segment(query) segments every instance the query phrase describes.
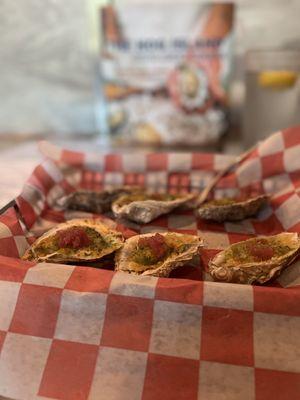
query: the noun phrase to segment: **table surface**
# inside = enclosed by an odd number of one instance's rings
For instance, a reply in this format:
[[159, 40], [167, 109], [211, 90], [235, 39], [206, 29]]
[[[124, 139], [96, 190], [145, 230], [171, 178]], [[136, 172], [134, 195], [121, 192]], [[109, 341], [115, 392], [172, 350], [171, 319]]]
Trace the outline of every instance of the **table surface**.
[[[37, 141], [30, 141], [10, 147], [0, 151], [0, 208], [1, 208], [18, 195], [22, 189], [23, 184], [28, 178], [33, 170], [42, 160], [42, 156], [39, 151]], [[99, 152], [103, 152], [106, 150], [99, 147], [99, 144], [95, 141], [60, 141], [55, 143], [61, 147], [83, 151], [95, 151], [95, 146]]]
[[1, 151], [0, 156], [0, 209], [11, 200], [17, 196], [20, 192], [24, 183], [30, 175], [35, 166], [39, 163], [42, 158], [38, 151], [36, 143], [27, 143]]

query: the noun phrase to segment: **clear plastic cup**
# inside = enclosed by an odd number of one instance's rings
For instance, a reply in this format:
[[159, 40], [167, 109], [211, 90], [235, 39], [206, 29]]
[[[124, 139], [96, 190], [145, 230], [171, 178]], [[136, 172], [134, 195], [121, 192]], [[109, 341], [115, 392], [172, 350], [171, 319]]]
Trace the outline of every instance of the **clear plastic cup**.
[[299, 77], [300, 73], [300, 51], [296, 50], [280, 49], [271, 49], [267, 50], [252, 50], [247, 53], [245, 59], [246, 79], [246, 94], [243, 121], [243, 137], [245, 146], [249, 146], [262, 139], [274, 132], [296, 124], [300, 124], [300, 102], [299, 93], [300, 81]]

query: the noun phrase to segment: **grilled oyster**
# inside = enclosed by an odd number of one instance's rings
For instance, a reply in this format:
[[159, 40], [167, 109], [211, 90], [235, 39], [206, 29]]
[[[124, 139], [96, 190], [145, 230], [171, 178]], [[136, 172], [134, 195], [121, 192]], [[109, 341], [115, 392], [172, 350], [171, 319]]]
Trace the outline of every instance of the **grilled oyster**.
[[123, 247], [116, 254], [116, 265], [115, 269], [121, 271], [139, 275], [150, 275], [154, 276], [167, 277], [173, 269], [184, 265], [198, 255], [200, 247], [202, 247], [202, 241], [200, 237], [186, 234], [182, 234], [169, 232], [163, 233], [152, 233], [134, 236], [128, 239]]
[[268, 203], [269, 199], [268, 195], [262, 195], [246, 200], [245, 201], [226, 198], [218, 200], [215, 200], [204, 203], [201, 207], [197, 209], [196, 214], [201, 218], [207, 220], [211, 220], [219, 222], [230, 221], [236, 221], [245, 219], [258, 213], [259, 210]]
[[26, 260], [43, 262], [85, 262], [98, 260], [107, 255], [112, 253], [118, 249], [123, 245], [123, 238], [120, 233], [110, 229], [105, 225], [99, 221], [91, 220], [76, 219], [65, 223], [60, 224], [51, 229], [36, 240], [33, 244], [26, 252], [22, 258]]
[[138, 223], [148, 223], [161, 215], [166, 214], [178, 207], [189, 202], [196, 196], [191, 194], [178, 195], [140, 192], [122, 196], [115, 201], [112, 205], [112, 210], [116, 217], [124, 217]]
[[240, 283], [245, 284], [260, 283], [264, 283], [276, 276], [286, 267], [294, 261], [299, 254], [300, 250], [300, 240], [297, 233], [283, 233], [273, 236], [249, 239], [245, 241], [234, 244], [218, 254], [209, 263], [209, 271], [213, 278], [218, 281]]
[[99, 192], [95, 191], [91, 191], [85, 190], [76, 191], [58, 200], [58, 204], [61, 208], [80, 211], [90, 212], [98, 214], [110, 211], [112, 202], [116, 200], [119, 196], [130, 193], [137, 190], [137, 188], [131, 188], [125, 186], [108, 190], [104, 190]]

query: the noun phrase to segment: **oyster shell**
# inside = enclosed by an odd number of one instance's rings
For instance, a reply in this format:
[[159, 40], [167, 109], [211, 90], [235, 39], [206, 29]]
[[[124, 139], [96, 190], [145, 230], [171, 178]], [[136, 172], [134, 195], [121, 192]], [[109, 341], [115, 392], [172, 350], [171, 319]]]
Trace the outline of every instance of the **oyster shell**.
[[277, 235], [266, 237], [254, 238], [241, 242], [233, 244], [223, 251], [217, 254], [209, 263], [209, 272], [216, 281], [231, 282], [245, 284], [260, 283], [264, 283], [280, 274], [281, 271], [295, 260], [300, 252], [300, 240], [297, 233], [282, 233]]
[[92, 220], [75, 219], [68, 222], [60, 224], [45, 233], [33, 243], [33, 245], [27, 250], [22, 258], [25, 260], [41, 262], [88, 262], [98, 260], [107, 255], [112, 253], [118, 249], [123, 245], [123, 238], [121, 233], [110, 229], [100, 221]]
[[267, 204], [269, 200], [269, 196], [265, 195], [261, 195], [244, 201], [236, 201], [233, 199], [223, 199], [211, 201], [204, 203], [201, 207], [197, 209], [196, 213], [198, 217], [207, 220], [212, 220], [218, 222], [243, 220], [244, 219], [257, 214], [260, 209]]
[[175, 195], [168, 194], [146, 193], [138, 193], [130, 194], [119, 197], [112, 205], [112, 211], [116, 217], [123, 217], [138, 223], [147, 223], [153, 220], [159, 216], [170, 212], [176, 208], [185, 204], [186, 204], [196, 197], [194, 194]]
[[[151, 233], [133, 236], [126, 241], [123, 247], [116, 254], [116, 270], [130, 273], [138, 275], [147, 275], [163, 277], [167, 277], [173, 269], [175, 269], [186, 264], [199, 254], [199, 249], [203, 246], [203, 242], [201, 238], [197, 236], [185, 234], [181, 234], [172, 232], [167, 232], [163, 233]], [[153, 239], [156, 241], [156, 247], [148, 248], [140, 245], [141, 240], [145, 241]]]
[[60, 198], [57, 202], [58, 205], [64, 209], [67, 209], [81, 211], [90, 212], [98, 214], [110, 211], [111, 209], [112, 202], [116, 200], [119, 196], [130, 193], [138, 189], [125, 186], [108, 190], [104, 190], [99, 192], [95, 191], [82, 190], [73, 192], [67, 196]]

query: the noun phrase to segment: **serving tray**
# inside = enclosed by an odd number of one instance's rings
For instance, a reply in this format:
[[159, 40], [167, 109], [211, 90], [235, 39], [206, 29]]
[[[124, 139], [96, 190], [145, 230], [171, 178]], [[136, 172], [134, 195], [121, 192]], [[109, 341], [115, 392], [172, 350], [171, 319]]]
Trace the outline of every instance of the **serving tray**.
[[[288, 267], [276, 281], [264, 286], [248, 286], [212, 282], [206, 271], [208, 259], [230, 244], [257, 235], [270, 235], [285, 231], [300, 232], [300, 157], [300, 127], [276, 133], [256, 147], [235, 169], [220, 180], [214, 190], [213, 196], [240, 194], [252, 195], [263, 192], [272, 195], [271, 205], [256, 218], [236, 223], [218, 224], [195, 219], [193, 212], [180, 210], [142, 226], [113, 220], [111, 215], [97, 215], [59, 210], [55, 200], [79, 187], [94, 190], [124, 184], [145, 186], [159, 191], [182, 192], [201, 192], [214, 175], [232, 161], [233, 157], [214, 154], [109, 154], [103, 155], [78, 153], [58, 148], [44, 141], [40, 147], [46, 159], [34, 171], [18, 197], [1, 212], [0, 220], [0, 395], [18, 399], [147, 399], [272, 399], [282, 393], [289, 399], [300, 398], [300, 349], [300, 265], [299, 261]], [[138, 277], [113, 271], [77, 266], [25, 262], [19, 258], [38, 235], [58, 223], [74, 217], [95, 217], [122, 231], [125, 237], [141, 232], [168, 230], [202, 235], [205, 245], [201, 258], [201, 265], [178, 269], [170, 278]]]

